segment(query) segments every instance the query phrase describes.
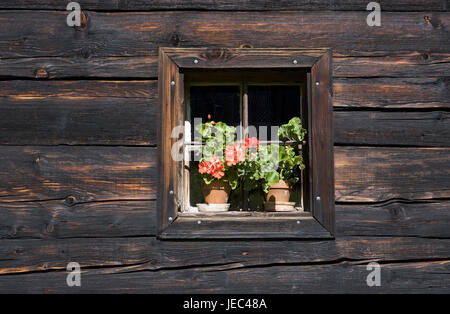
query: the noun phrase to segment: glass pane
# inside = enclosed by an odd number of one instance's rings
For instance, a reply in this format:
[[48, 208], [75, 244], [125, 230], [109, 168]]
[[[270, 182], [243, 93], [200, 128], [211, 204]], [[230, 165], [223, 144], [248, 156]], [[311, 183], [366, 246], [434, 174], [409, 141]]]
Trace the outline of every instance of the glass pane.
[[270, 126], [279, 126], [288, 122], [294, 116], [300, 117], [300, 110], [301, 105], [300, 98], [301, 95], [300, 86], [282, 86], [270, 85], [268, 86], [248, 86], [248, 98], [249, 126], [255, 126], [260, 136], [259, 131], [259, 126], [267, 126], [267, 140], [271, 140], [270, 133]]
[[238, 126], [240, 123], [240, 90], [239, 86], [192, 86], [190, 89], [190, 117], [192, 125], [191, 134], [194, 134], [194, 118], [201, 118], [203, 123], [209, 121], [208, 117], [213, 121], [220, 121], [232, 126]]

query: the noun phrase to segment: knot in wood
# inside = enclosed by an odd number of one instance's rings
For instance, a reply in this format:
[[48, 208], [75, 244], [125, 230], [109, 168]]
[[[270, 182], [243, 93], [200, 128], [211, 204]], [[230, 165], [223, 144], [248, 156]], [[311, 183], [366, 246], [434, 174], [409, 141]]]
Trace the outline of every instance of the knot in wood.
[[40, 68], [35, 71], [35, 78], [41, 79], [44, 78], [48, 78], [48, 76], [49, 76], [47, 71], [43, 68]]
[[210, 61], [218, 61], [222, 62], [227, 61], [233, 58], [233, 54], [229, 49], [225, 48], [210, 48], [212, 49], [208, 49], [200, 56], [203, 58]]

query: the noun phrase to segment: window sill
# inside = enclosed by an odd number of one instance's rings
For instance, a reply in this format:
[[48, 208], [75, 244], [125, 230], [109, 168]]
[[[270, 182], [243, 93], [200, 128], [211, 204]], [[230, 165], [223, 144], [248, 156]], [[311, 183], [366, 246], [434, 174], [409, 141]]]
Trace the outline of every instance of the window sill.
[[200, 239], [204, 240], [211, 239], [334, 239], [333, 235], [322, 226], [309, 212], [291, 213], [259, 212], [227, 212], [225, 213], [203, 214], [181, 214], [164, 230], [159, 235], [159, 239]]

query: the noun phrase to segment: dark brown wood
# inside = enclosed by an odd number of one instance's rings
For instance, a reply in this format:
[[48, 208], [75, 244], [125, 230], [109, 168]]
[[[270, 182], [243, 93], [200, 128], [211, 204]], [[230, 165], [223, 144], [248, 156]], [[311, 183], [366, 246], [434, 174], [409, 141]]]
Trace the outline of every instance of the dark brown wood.
[[[449, 98], [448, 2], [443, 0], [419, 1], [411, 0], [381, 1], [382, 27], [366, 26], [368, 1], [174, 0], [80, 1], [87, 24], [80, 28], [65, 27], [66, 3], [56, 0], [18, 0], [0, 2], [0, 292], [61, 292], [232, 293], [366, 293], [449, 293], [449, 171]], [[282, 240], [162, 241], [157, 238], [156, 193], [159, 186], [157, 170], [158, 90], [158, 50], [160, 46], [177, 47], [332, 48], [333, 52], [336, 195], [337, 199], [335, 239]], [[257, 55], [241, 59], [215, 52], [200, 56], [200, 61], [217, 58], [237, 68], [246, 63], [263, 64]], [[78, 261], [82, 267], [82, 288], [66, 287], [67, 262]], [[381, 287], [366, 287], [367, 265], [371, 260], [381, 263]], [[268, 65], [287, 64], [288, 56], [276, 56]]]
[[[157, 78], [158, 56], [113, 57], [83, 58], [75, 57], [55, 57], [25, 58], [3, 59], [0, 69], [0, 76], [9, 77], [18, 77], [35, 78], [38, 71], [45, 70], [47, 79], [66, 78], [105, 78], [109, 77], [122, 78]], [[447, 76], [450, 69], [450, 55], [445, 53], [419, 53], [415, 52], [406, 54], [392, 52], [389, 56], [343, 57], [335, 54], [333, 59], [334, 63], [333, 77], [435, 77]]]
[[[157, 186], [156, 167], [156, 148], [140, 147], [82, 147], [78, 146], [34, 147], [13, 147], [1, 146], [0, 162], [3, 166], [0, 170], [0, 186], [4, 187], [0, 192], [0, 202], [41, 201], [55, 199], [64, 199], [74, 195], [76, 202], [97, 201], [155, 199]], [[379, 202], [395, 198], [401, 198], [413, 200], [442, 198], [449, 197], [448, 188], [450, 183], [447, 168], [450, 148], [407, 148], [385, 147], [335, 147], [336, 197], [338, 201], [363, 202]]]
[[0, 276], [0, 293], [93, 293], [97, 292], [110, 293], [186, 293], [217, 293], [240, 294], [297, 293], [449, 293], [449, 277], [444, 275], [449, 272], [450, 260], [441, 261], [386, 264], [382, 265], [382, 285], [378, 287], [368, 287], [366, 280], [368, 275], [367, 262], [361, 264], [348, 262], [335, 263], [331, 265], [268, 265], [264, 267], [250, 268], [240, 267], [239, 263], [234, 265], [236, 269], [226, 270], [226, 266], [165, 270], [155, 272], [149, 271], [133, 271], [133, 267], [111, 267], [107, 269], [83, 269], [81, 283], [81, 287], [68, 287], [66, 282], [67, 272], [63, 271], [43, 273], [20, 274], [7, 276]]
[[450, 171], [448, 165], [450, 161], [450, 148], [408, 148], [386, 147], [335, 147], [335, 176], [336, 202], [378, 202], [393, 199], [413, 200], [446, 198], [450, 198]]
[[156, 81], [54, 81], [50, 82], [40, 81], [0, 81], [0, 131], [0, 143], [16, 145], [55, 145], [62, 144], [75, 145], [79, 144], [100, 145], [156, 145], [157, 96]]
[[334, 94], [333, 103], [335, 107], [360, 107], [383, 108], [406, 108], [410, 109], [419, 108], [450, 108], [450, 90], [449, 86], [450, 80], [447, 76], [439, 78], [376, 78], [368, 80], [354, 79], [336, 79], [334, 86]]
[[450, 222], [450, 203], [446, 201], [410, 202], [398, 200], [377, 205], [337, 205], [336, 210], [336, 223], [338, 236], [378, 236], [409, 236], [443, 238], [450, 238], [450, 230], [449, 226]]
[[[188, 1], [182, 0], [133, 0], [123, 1], [111, 0], [105, 1], [85, 0], [81, 2], [82, 8], [87, 10], [128, 11], [169, 10], [245, 10], [253, 11], [270, 10], [334, 10], [338, 11], [343, 10], [347, 11], [350, 10], [362, 11], [366, 10], [367, 2], [360, 0], [353, 0], [344, 2], [336, 0], [295, 1], [287, 0], [276, 1], [266, 0], [247, 0], [243, 1], [235, 0], [192, 0]], [[445, 0], [418, 1], [412, 0], [405, 0], [399, 1], [392, 0], [388, 1], [382, 1], [382, 11], [448, 11]], [[66, 4], [57, 0], [31, 1], [27, 0], [17, 0], [13, 2], [4, 2], [0, 4], [0, 9], [43, 9], [66, 10]]]
[[371, 111], [334, 111], [335, 144], [344, 145], [384, 145], [413, 146], [450, 147], [450, 113], [445, 111], [418, 112], [402, 111], [398, 112], [369, 110]]
[[299, 241], [281, 241], [277, 240], [251, 241], [160, 241], [153, 237], [134, 237], [130, 238], [108, 238], [98, 239], [94, 238], [32, 240], [28, 239], [11, 241], [0, 240], [0, 275], [11, 274], [65, 270], [68, 262], [77, 260], [86, 271], [89, 267], [104, 268], [105, 273], [111, 267], [115, 266], [124, 271], [161, 271], [176, 268], [197, 268], [220, 267], [227, 269], [258, 267], [273, 265], [298, 265], [299, 269], [303, 266], [319, 264], [336, 264], [342, 261], [352, 261], [366, 264], [370, 261], [403, 262], [413, 262], [419, 260], [443, 260], [449, 257], [449, 239], [426, 239], [406, 237], [346, 237], [330, 241], [317, 240]]
[[156, 236], [156, 201], [152, 200], [146, 201], [112, 201], [79, 203], [74, 197], [63, 200], [28, 202], [0, 202], [0, 239], [36, 238], [51, 238], [56, 239], [93, 237], [119, 237], [142, 236]]
[[182, 128], [184, 133], [184, 93], [183, 76], [180, 75], [179, 68], [169, 57], [164, 48], [161, 48], [159, 58], [159, 113], [158, 148], [159, 152], [158, 157], [158, 209], [157, 213], [158, 221], [158, 232], [160, 233], [165, 230], [168, 226], [174, 222], [180, 209], [183, 204], [184, 195], [183, 182], [183, 163], [174, 159], [173, 151], [176, 146], [176, 142], [183, 139], [183, 133], [180, 136], [175, 133], [177, 128]]
[[296, 217], [282, 218], [254, 217], [178, 217], [174, 223], [159, 236], [163, 239], [296, 239], [300, 238], [311, 239], [318, 239], [320, 238], [331, 239], [332, 235], [326, 230], [308, 213], [307, 215], [300, 214]]
[[49, 200], [65, 200], [70, 204], [95, 201], [126, 200], [147, 200], [156, 198], [157, 162], [156, 163], [157, 149], [148, 147], [128, 147], [46, 146], [37, 147], [23, 146], [18, 147], [10, 146], [2, 146], [0, 156], [0, 187], [0, 202], [40, 201]]
[[332, 79], [332, 55], [330, 50], [312, 67], [309, 81], [311, 94], [310, 105], [310, 127], [311, 161], [310, 169], [312, 178], [311, 185], [311, 208], [313, 216], [329, 231], [333, 234], [335, 228], [334, 207], [335, 203], [334, 180], [333, 128]]
[[[0, 82], [1, 113], [0, 118], [0, 144], [15, 145], [56, 145], [60, 144], [77, 145], [156, 145], [157, 131], [156, 119], [158, 107], [156, 81], [99, 81], [95, 80], [83, 81], [43, 81], [15, 80]], [[447, 111], [404, 112], [380, 111], [373, 107], [368, 111], [341, 111], [334, 111], [335, 143], [342, 145], [403, 145], [426, 146], [449, 146], [449, 115]], [[384, 90], [382, 95], [372, 101], [383, 107], [407, 108], [412, 102], [416, 102], [414, 94], [398, 92], [411, 87], [410, 83], [392, 79], [391, 82], [397, 86]], [[344, 97], [358, 99], [363, 99], [367, 89], [354, 87], [372, 85], [376, 87], [379, 83], [379, 79], [352, 79], [353, 87], [346, 83], [338, 82], [334, 84], [335, 95], [334, 99], [342, 102]], [[440, 92], [438, 85], [415, 82], [414, 87], [427, 95], [421, 104], [432, 97], [444, 107], [449, 107], [449, 100], [444, 91]], [[352, 105], [358, 110], [367, 104], [367, 99], [360, 102], [352, 101]], [[336, 89], [342, 89], [336, 96]]]
[[[450, 12], [425, 13], [419, 12], [383, 13], [383, 25], [374, 32], [366, 23], [367, 11], [279, 12], [193, 12], [145, 12], [109, 13], [86, 11], [87, 25], [84, 29], [74, 29], [61, 27], [61, 20], [65, 20], [67, 12], [21, 10], [22, 11], [0, 11], [0, 31], [2, 58], [64, 57], [92, 58], [103, 57], [157, 56], [159, 47], [238, 47], [245, 43], [256, 47], [302, 47], [306, 48], [331, 47], [334, 53], [346, 56], [384, 56], [388, 53], [410, 53], [424, 50], [431, 53], [448, 53], [447, 46], [443, 44], [449, 39], [445, 27], [449, 24]], [[19, 27], [17, 21], [28, 21]], [[428, 23], [423, 17], [428, 16]]]

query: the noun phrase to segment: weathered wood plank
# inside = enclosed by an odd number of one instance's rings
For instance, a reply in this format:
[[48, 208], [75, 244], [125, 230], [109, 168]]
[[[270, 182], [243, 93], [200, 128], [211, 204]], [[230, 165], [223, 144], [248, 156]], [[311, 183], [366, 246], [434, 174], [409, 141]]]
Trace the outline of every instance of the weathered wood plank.
[[[157, 56], [137, 57], [106, 57], [84, 58], [76, 57], [49, 57], [0, 59], [0, 76], [26, 78], [46, 78], [50, 79], [61, 78], [104, 78], [108, 77], [123, 78], [156, 78], [158, 74], [157, 63]], [[335, 56], [333, 60], [333, 77], [437, 77], [448, 76], [450, 69], [450, 55], [445, 53], [438, 54], [424, 53], [414, 53], [403, 55], [392, 54], [387, 56], [367, 57], [343, 57]]]
[[107, 202], [69, 203], [75, 199], [67, 199], [68, 200], [34, 202], [12, 203], [0, 202], [0, 238], [56, 238], [93, 237], [117, 237], [140, 236], [156, 236], [156, 201], [115, 201]]
[[373, 260], [384, 262], [447, 259], [450, 255], [450, 239], [426, 239], [402, 237], [365, 237], [359, 238], [353, 237], [339, 238], [334, 241], [203, 241], [160, 241], [152, 237], [148, 238], [137, 238], [72, 239], [38, 240], [0, 240], [0, 275], [6, 274], [54, 270], [65, 270], [67, 263], [74, 261], [79, 262], [82, 268], [113, 266], [129, 267], [131, 271], [146, 270], [155, 271], [173, 268], [206, 267], [230, 264], [224, 268], [260, 266], [264, 265], [304, 263], [334, 263], [344, 260], [358, 261]]
[[157, 81], [56, 81], [52, 82], [42, 81], [0, 81], [0, 144], [25, 145], [34, 145], [80, 144], [99, 145], [155, 145], [156, 141], [157, 99]]
[[[144, 147], [84, 147], [80, 146], [68, 147], [63, 146], [25, 147], [3, 146], [0, 150], [0, 186], [4, 187], [0, 192], [0, 202], [38, 201], [56, 199], [63, 199], [73, 196], [77, 202], [118, 200], [155, 199], [157, 186], [156, 182], [156, 148]], [[450, 178], [448, 166], [450, 162], [450, 148], [410, 148], [344, 147], [336, 146], [335, 151], [335, 175], [336, 201], [341, 202], [379, 202], [395, 198], [402, 198], [411, 200], [445, 198], [450, 196]]]
[[[260, 47], [293, 47], [312, 48], [323, 47], [332, 48], [334, 53], [349, 56], [386, 55], [387, 52], [404, 53], [417, 52], [418, 47], [424, 47], [424, 51], [434, 53], [447, 53], [448, 27], [450, 16], [449, 12], [421, 13], [417, 12], [399, 13], [384, 12], [382, 26], [375, 29], [366, 24], [367, 11], [353, 12], [344, 11], [338, 12], [329, 11], [323, 12], [235, 12], [231, 15], [227, 12], [149, 12], [105, 13], [86, 11], [87, 23], [86, 27], [75, 29], [64, 25], [68, 12], [54, 11], [5, 10], [0, 12], [0, 50], [2, 58], [58, 57], [79, 57], [84, 58], [130, 56], [156, 56], [158, 48], [162, 46], [203, 47], [238, 47], [244, 44]], [[426, 48], [423, 44], [426, 37]]]
[[[126, 0], [128, 1], [116, 0], [101, 1], [93, 0], [83, 0], [79, 2], [83, 9], [90, 10], [124, 11], [153, 10], [247, 10], [251, 11], [256, 10], [362, 10], [366, 10], [367, 1], [363, 0], [352, 0], [343, 2], [336, 0], [325, 0], [303, 1], [281, 0], [276, 1], [270, 0], [194, 0], [187, 1], [185, 0]], [[384, 0], [381, 4], [381, 10], [386, 11], [444, 11], [448, 10], [445, 0], [418, 1], [414, 0]], [[65, 10], [67, 4], [57, 0], [32, 1], [26, 0], [17, 0], [13, 2], [1, 2], [0, 9], [46, 9]]]
[[[46, 238], [54, 239], [86, 237], [155, 236], [156, 234], [156, 201], [118, 201], [69, 204], [65, 201], [43, 201], [41, 202], [9, 203], [0, 203], [0, 239]], [[448, 202], [423, 202], [415, 203], [395, 202], [379, 205], [336, 205], [336, 217], [337, 237], [348, 236], [408, 236], [446, 238], [450, 238], [450, 214]], [[197, 230], [199, 226], [194, 224], [192, 227]]]
[[[19, 80], [17, 81], [0, 81], [0, 144], [9, 145], [56, 145], [60, 144], [77, 145], [155, 145], [157, 138], [156, 118], [157, 112], [157, 82], [153, 80], [145, 81], [41, 81]], [[382, 112], [374, 111], [334, 111], [335, 131], [335, 143], [342, 145], [403, 145], [426, 146], [450, 146], [449, 113], [444, 111], [428, 112]], [[440, 83], [432, 84], [397, 80], [383, 90], [383, 94], [378, 95], [365, 89], [369, 86], [380, 86], [379, 79], [353, 79], [349, 82], [345, 80], [335, 79], [335, 102], [342, 105], [360, 106], [357, 108], [371, 107], [376, 100], [376, 106], [402, 108], [433, 106], [438, 102], [444, 107], [450, 107], [448, 93]], [[422, 93], [429, 103], [416, 104], [422, 100], [417, 96], [398, 90], [410, 90], [411, 86]]]
[[396, 198], [409, 199], [409, 200], [446, 198], [450, 197], [450, 170], [448, 166], [450, 162], [450, 148], [405, 148], [383, 147], [335, 147], [335, 185], [337, 202], [374, 202]]
[[417, 203], [393, 202], [386, 204], [372, 206], [352, 205], [337, 205], [336, 208], [337, 229], [336, 236], [412, 236], [425, 237], [450, 238], [450, 202], [446, 201], [440, 202], [425, 202]]
[[395, 52], [391, 55], [374, 57], [335, 57], [333, 60], [334, 65], [333, 74], [336, 77], [435, 77], [448, 76], [450, 68], [450, 55], [446, 53], [436, 54], [424, 52], [425, 53], [413, 53], [405, 55], [395, 55]]
[[206, 238], [213, 239], [262, 239], [266, 238], [275, 239], [320, 239], [330, 239], [334, 237], [318, 222], [311, 215], [300, 215], [297, 217], [283, 217], [271, 218], [249, 217], [244, 219], [239, 217], [221, 217], [209, 218], [179, 217], [165, 230], [159, 236], [163, 239], [202, 239]]
[[144, 147], [96, 147], [74, 146], [23, 147], [3, 146], [0, 150], [0, 187], [0, 202], [36, 201], [45, 200], [65, 199], [70, 203], [94, 201], [155, 199], [157, 186], [156, 171], [156, 148]]
[[257, 268], [222, 271], [220, 267], [205, 269], [204, 271], [197, 269], [190, 269], [170, 270], [154, 272], [127, 272], [122, 268], [83, 270], [81, 277], [81, 287], [68, 287], [66, 281], [68, 272], [64, 271], [4, 276], [0, 276], [0, 293], [156, 293], [227, 293], [231, 294], [298, 293], [450, 293], [450, 287], [450, 261], [443, 261], [412, 263], [403, 263], [382, 265], [381, 272], [381, 287], [369, 287], [366, 281], [368, 274], [367, 263], [360, 265], [346, 262], [332, 265], [312, 265], [288, 266], [280, 265]]
[[360, 107], [383, 108], [450, 108], [450, 78], [445, 77], [439, 78], [379, 78], [365, 79], [343, 78], [334, 80], [334, 92], [333, 103], [334, 107]]
[[386, 145], [413, 146], [450, 147], [450, 113], [442, 111], [422, 112], [415, 112], [405, 111], [401, 112], [379, 111], [335, 111], [334, 116], [335, 144], [350, 145]]

